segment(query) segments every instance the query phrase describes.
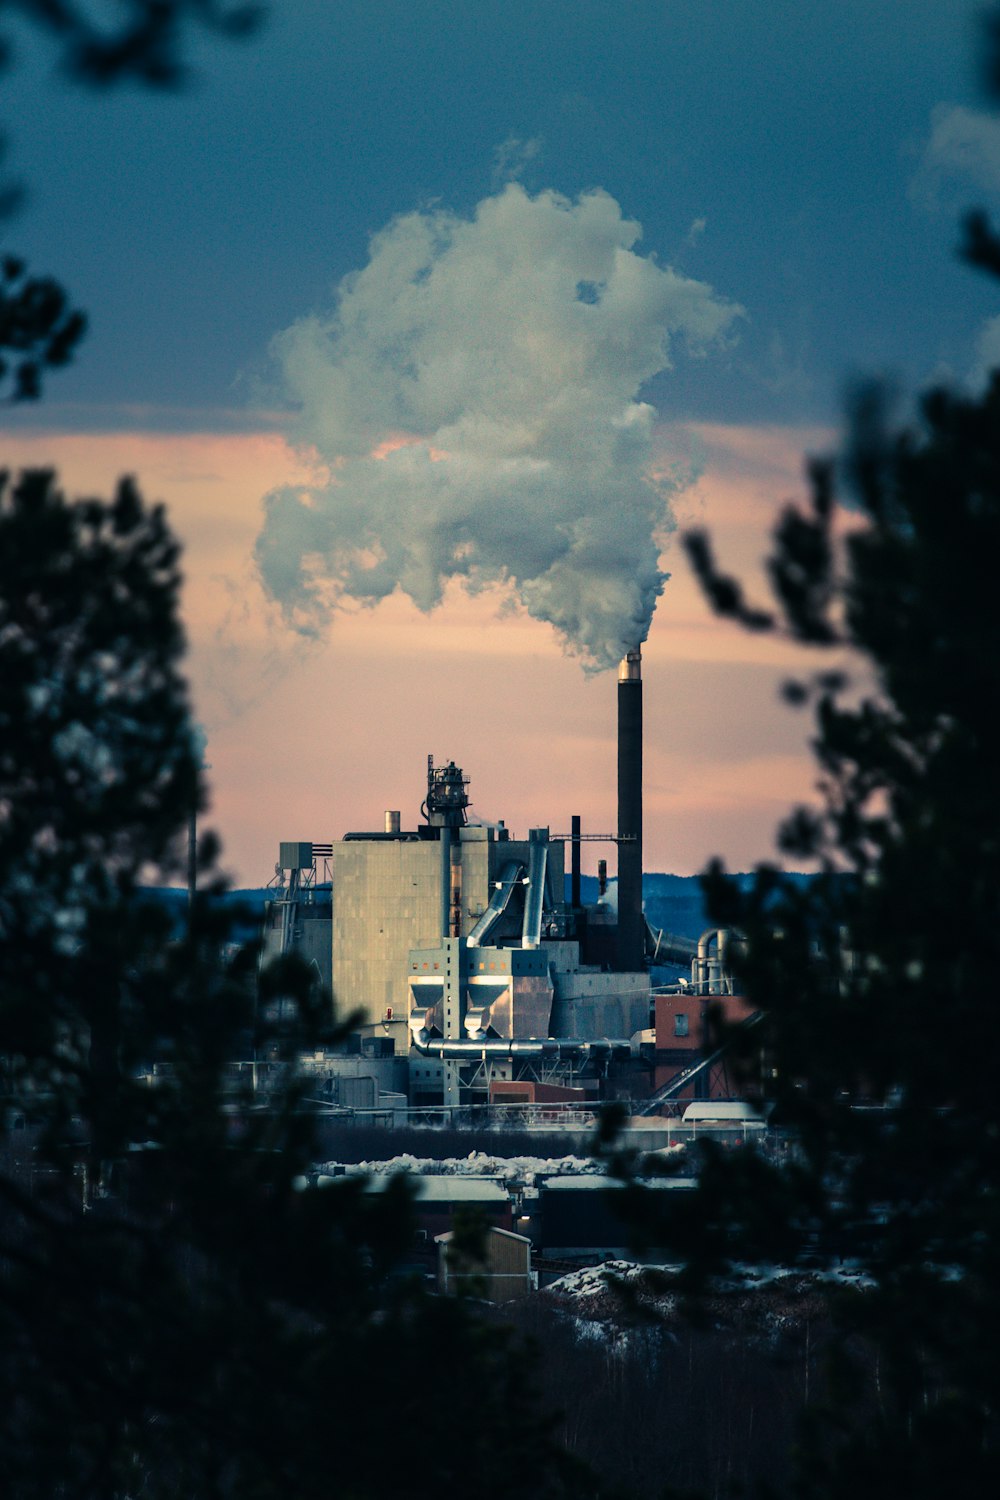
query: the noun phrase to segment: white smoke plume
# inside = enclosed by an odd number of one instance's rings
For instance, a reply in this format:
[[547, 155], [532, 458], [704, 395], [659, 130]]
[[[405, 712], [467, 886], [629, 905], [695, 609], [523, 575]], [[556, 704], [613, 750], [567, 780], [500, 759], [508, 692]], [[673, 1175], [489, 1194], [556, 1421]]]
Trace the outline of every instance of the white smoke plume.
[[633, 248], [641, 232], [605, 191], [589, 191], [574, 202], [549, 191], [533, 196], [513, 182], [464, 218], [442, 210], [407, 213], [374, 237], [367, 266], [341, 281], [332, 313], [305, 317], [275, 339], [274, 350], [285, 391], [299, 411], [296, 438], [319, 458], [323, 476], [315, 486], [277, 489], [268, 495], [256, 555], [262, 580], [294, 628], [320, 634], [340, 606], [378, 601], [399, 588], [425, 611], [438, 604], [447, 581], [457, 576], [471, 589], [500, 582], [537, 618], [551, 623], [587, 669], [603, 670], [646, 637], [665, 576], [659, 568], [659, 544], [670, 525], [670, 500], [686, 480], [652, 473], [653, 407], [637, 398], [643, 383], [670, 366], [676, 348], [698, 355], [723, 339], [741, 310]]

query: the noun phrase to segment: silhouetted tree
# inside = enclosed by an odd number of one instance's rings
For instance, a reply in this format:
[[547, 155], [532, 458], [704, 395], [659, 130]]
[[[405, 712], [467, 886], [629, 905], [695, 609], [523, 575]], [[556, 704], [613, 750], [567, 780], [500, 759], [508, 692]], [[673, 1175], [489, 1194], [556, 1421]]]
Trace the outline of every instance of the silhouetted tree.
[[[203, 840], [204, 885], [183, 933], [140, 889], [142, 876], [177, 874], [178, 845], [201, 790], [181, 664], [178, 551], [161, 508], [146, 509], [132, 481], [122, 481], [113, 501], [66, 502], [50, 472], [0, 479], [0, 1494], [18, 1500], [67, 1496], [105, 1500], [430, 1495], [469, 1489], [484, 1497], [507, 1495], [515, 1453], [521, 1489], [538, 1497], [597, 1493], [581, 1467], [568, 1461], [538, 1400], [521, 1351], [502, 1330], [482, 1327], [464, 1303], [432, 1297], [405, 1267], [413, 1229], [404, 1185], [370, 1196], [357, 1178], [320, 1190], [304, 1186], [317, 1149], [294, 1065], [299, 1048], [340, 1037], [304, 969], [289, 960], [257, 977], [254, 953], [219, 956], [227, 928], [210, 840]], [[236, 35], [252, 27], [260, 7], [214, 0], [131, 0], [114, 13], [79, 0], [25, 0], [15, 7], [55, 36], [63, 64], [84, 82], [174, 85], [183, 75], [183, 37], [192, 22]], [[13, 256], [0, 266], [0, 387], [19, 399], [39, 395], [43, 373], [71, 357], [85, 326], [56, 282], [32, 277]], [[275, 1081], [262, 1110], [233, 1058], [265, 1052]]]
[[[305, 1189], [316, 1147], [292, 1063], [299, 1047], [317, 1043], [329, 1013], [296, 965], [268, 975], [257, 997], [252, 954], [223, 963], [217, 902], [201, 894], [190, 929], [175, 933], [163, 909], [142, 899], [138, 880], [151, 867], [170, 873], [198, 775], [180, 663], [178, 550], [160, 508], [148, 511], [128, 481], [111, 503], [64, 501], [50, 473], [28, 473], [0, 489], [0, 1049], [3, 1107], [0, 1200], [0, 1492], [9, 1497], [212, 1497], [437, 1495], [462, 1486], [489, 1497], [508, 1493], [511, 1475], [497, 1448], [502, 1432], [533, 1495], [577, 1494], [583, 1479], [558, 1448], [519, 1353], [502, 1331], [481, 1328], [464, 1304], [434, 1297], [403, 1271], [412, 1227], [404, 1186], [370, 1196], [359, 1179]], [[231, 1063], [254, 1032], [258, 1048], [279, 1061], [268, 1110], [261, 1110]]]
[[14, 13], [26, 18], [54, 41], [61, 66], [74, 78], [91, 85], [106, 86], [134, 80], [151, 87], [171, 87], [184, 80], [189, 72], [183, 55], [187, 33], [198, 25], [218, 35], [236, 38], [253, 34], [265, 16], [267, 6], [254, 0], [121, 0], [111, 9], [95, 0], [0, 0], [0, 13]]
[[[960, 1469], [978, 1494], [1000, 1479], [997, 1418], [999, 1395], [1000, 1120], [996, 1076], [1000, 1047], [1000, 1010], [991, 1002], [1000, 956], [1000, 760], [996, 750], [996, 705], [1000, 698], [1000, 617], [994, 563], [1000, 541], [1000, 376], [980, 399], [939, 391], [925, 398], [919, 430], [891, 432], [872, 392], [857, 405], [847, 466], [864, 522], [836, 541], [833, 466], [814, 465], [810, 509], [787, 511], [778, 528], [770, 566], [776, 601], [774, 623], [797, 640], [861, 652], [873, 682], [852, 700], [840, 670], [791, 687], [793, 701], [815, 701], [821, 807], [795, 811], [780, 833], [785, 854], [819, 863], [817, 878], [805, 889], [765, 866], [745, 893], [714, 867], [707, 881], [712, 919], [743, 929], [750, 942], [740, 969], [746, 993], [767, 1015], [763, 1040], [772, 1074], [767, 1092], [800, 1141], [802, 1157], [784, 1173], [760, 1163], [712, 1161], [703, 1187], [716, 1201], [701, 1226], [714, 1258], [762, 1250], [765, 1236], [784, 1235], [787, 1249], [811, 1232], [829, 1249], [862, 1247], [877, 1288], [847, 1305], [880, 1360], [880, 1400], [859, 1429], [846, 1424], [844, 1407], [815, 1427], [811, 1493], [858, 1494], [905, 1483], [909, 1494], [930, 1494]], [[707, 540], [695, 535], [688, 547], [716, 602], [739, 618], [747, 609], [736, 587], [716, 573]]]
[[[813, 1251], [858, 1254], [874, 1280], [870, 1291], [831, 1299], [853, 1353], [832, 1363], [826, 1405], [815, 1408], [799, 1457], [800, 1491], [813, 1496], [936, 1495], [956, 1481], [980, 1495], [1000, 1486], [1000, 1010], [993, 1000], [1000, 961], [1000, 766], [996, 726], [1000, 689], [1000, 372], [980, 396], [935, 389], [910, 427], [894, 428], [879, 390], [863, 390], [853, 403], [845, 461], [812, 464], [808, 505], [787, 508], [777, 527], [769, 563], [772, 603], [749, 603], [739, 582], [718, 570], [707, 535], [688, 536], [688, 552], [713, 607], [744, 625], [836, 654], [833, 669], [787, 685], [787, 699], [814, 709], [819, 805], [794, 811], [781, 828], [778, 846], [793, 862], [813, 861], [818, 873], [807, 887], [764, 865], [744, 892], [715, 864], [706, 881], [712, 920], [741, 929], [750, 941], [739, 968], [746, 995], [767, 1017], [754, 1035], [730, 1036], [735, 1052], [766, 1051], [768, 1097], [800, 1143], [794, 1161], [782, 1168], [745, 1155], [710, 1155], [685, 1231], [693, 1271], [709, 1271], [734, 1258]], [[1000, 273], [996, 237], [983, 214], [968, 219], [967, 258]]]

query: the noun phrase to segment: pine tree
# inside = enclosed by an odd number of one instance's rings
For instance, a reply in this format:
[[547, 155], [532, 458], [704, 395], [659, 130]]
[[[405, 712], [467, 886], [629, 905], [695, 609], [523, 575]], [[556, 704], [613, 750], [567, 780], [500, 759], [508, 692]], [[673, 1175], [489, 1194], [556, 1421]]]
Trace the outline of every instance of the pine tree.
[[[780, 830], [779, 847], [796, 864], [812, 860], [818, 873], [806, 887], [766, 865], [743, 892], [715, 864], [706, 880], [712, 919], [743, 931], [749, 942], [739, 969], [746, 995], [767, 1019], [753, 1034], [730, 1038], [746, 1059], [763, 1045], [774, 1116], [796, 1134], [797, 1157], [782, 1168], [745, 1156], [709, 1156], [688, 1233], [693, 1269], [706, 1272], [735, 1257], [801, 1254], [806, 1247], [858, 1255], [874, 1283], [866, 1292], [830, 1298], [841, 1332], [824, 1405], [814, 1408], [800, 1455], [800, 1484], [810, 1496], [936, 1495], [957, 1479], [974, 1494], [994, 1493], [1000, 1481], [1000, 1096], [1000, 1011], [994, 998], [1000, 963], [1000, 762], [995, 735], [1000, 686], [1000, 600], [995, 577], [1000, 545], [1000, 371], [980, 396], [938, 389], [924, 398], [916, 423], [894, 430], [878, 390], [863, 391], [854, 406], [845, 461], [813, 464], [809, 505], [787, 510], [777, 527], [769, 568], [773, 600], [766, 609], [748, 602], [739, 581], [720, 572], [705, 534], [688, 537], [688, 553], [715, 608], [753, 630], [771, 630], [835, 654], [835, 667], [786, 688], [790, 703], [814, 709], [819, 806], [795, 810]], [[988, 268], [992, 231], [981, 216], [970, 218], [970, 258]], [[838, 525], [838, 490], [848, 490], [854, 516]]]

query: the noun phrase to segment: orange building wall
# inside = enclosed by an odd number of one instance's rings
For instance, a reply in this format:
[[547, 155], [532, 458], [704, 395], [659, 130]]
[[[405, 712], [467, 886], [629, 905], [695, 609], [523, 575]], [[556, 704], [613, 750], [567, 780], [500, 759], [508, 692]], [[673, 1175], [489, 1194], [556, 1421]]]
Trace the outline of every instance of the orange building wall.
[[[692, 995], [682, 994], [655, 996], [656, 1058], [653, 1085], [654, 1089], [662, 1086], [684, 1069], [697, 1063], [701, 1055], [713, 1048], [710, 1033], [710, 1016], [716, 1016], [729, 1024], [739, 1024], [755, 1012], [742, 996]], [[723, 1067], [705, 1070], [688, 1084], [677, 1097], [682, 1102], [704, 1097], [730, 1097], [730, 1087]]]

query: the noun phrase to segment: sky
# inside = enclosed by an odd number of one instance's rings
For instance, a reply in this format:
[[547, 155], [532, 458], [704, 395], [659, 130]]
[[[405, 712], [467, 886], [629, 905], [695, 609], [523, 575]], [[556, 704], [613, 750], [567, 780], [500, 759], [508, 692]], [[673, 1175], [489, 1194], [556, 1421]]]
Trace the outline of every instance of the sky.
[[[61, 279], [90, 317], [90, 332], [72, 368], [52, 376], [41, 404], [0, 412], [3, 465], [56, 465], [68, 492], [109, 494], [119, 473], [134, 473], [148, 498], [164, 500], [184, 544], [193, 710], [207, 733], [213, 821], [239, 883], [266, 882], [282, 839], [326, 840], [380, 823], [386, 807], [417, 821], [428, 753], [464, 766], [478, 816], [563, 832], [576, 812], [591, 832], [611, 832], [615, 816], [615, 659], [644, 638], [647, 869], [694, 873], [716, 852], [738, 869], [771, 855], [776, 821], [814, 786], [807, 720], [779, 703], [779, 683], [803, 664], [791, 649], [714, 621], [699, 597], [678, 542], [685, 525], [708, 525], [725, 565], [754, 579], [780, 504], [802, 494], [805, 456], [835, 451], [851, 382], [876, 375], [910, 398], [942, 378], [974, 388], [1000, 355], [996, 287], [956, 261], [957, 217], [969, 203], [998, 207], [1000, 127], [976, 78], [978, 4], [957, 0], [633, 0], [495, 4], [490, 0], [274, 0], [265, 29], [246, 45], [195, 38], [192, 82], [180, 94], [94, 93], [69, 85], [38, 38], [15, 28], [15, 62], [0, 82], [7, 171], [29, 190], [4, 242]], [[585, 867], [614, 852], [587, 844]]]

